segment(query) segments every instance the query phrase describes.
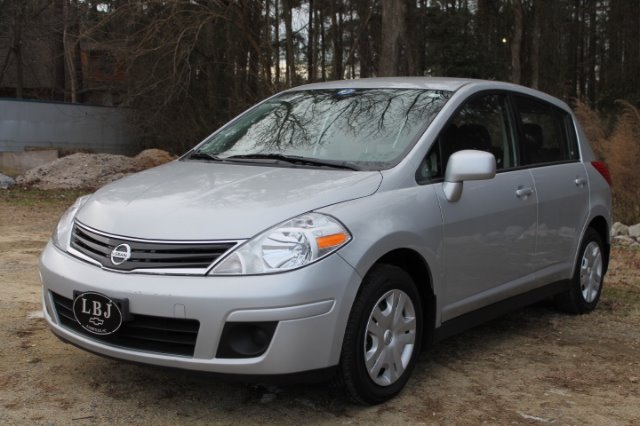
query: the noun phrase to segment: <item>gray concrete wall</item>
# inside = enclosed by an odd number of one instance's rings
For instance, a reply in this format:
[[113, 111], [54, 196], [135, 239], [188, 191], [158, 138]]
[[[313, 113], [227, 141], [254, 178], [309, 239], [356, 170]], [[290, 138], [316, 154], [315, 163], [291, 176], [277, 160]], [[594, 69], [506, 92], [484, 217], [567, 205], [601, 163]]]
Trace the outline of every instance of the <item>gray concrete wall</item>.
[[126, 123], [126, 110], [116, 108], [45, 102], [6, 100], [0, 99], [0, 152], [17, 152], [32, 148], [50, 148], [64, 150], [88, 150], [92, 152], [132, 155], [137, 151], [132, 135]]

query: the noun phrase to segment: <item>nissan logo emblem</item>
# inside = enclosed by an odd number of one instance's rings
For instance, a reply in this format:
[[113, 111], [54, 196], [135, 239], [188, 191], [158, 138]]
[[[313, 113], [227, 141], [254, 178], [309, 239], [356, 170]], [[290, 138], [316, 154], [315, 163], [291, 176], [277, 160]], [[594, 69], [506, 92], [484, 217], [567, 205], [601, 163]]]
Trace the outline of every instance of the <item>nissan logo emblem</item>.
[[130, 259], [131, 255], [131, 247], [127, 244], [121, 244], [114, 248], [110, 255], [110, 259], [113, 265], [119, 265]]

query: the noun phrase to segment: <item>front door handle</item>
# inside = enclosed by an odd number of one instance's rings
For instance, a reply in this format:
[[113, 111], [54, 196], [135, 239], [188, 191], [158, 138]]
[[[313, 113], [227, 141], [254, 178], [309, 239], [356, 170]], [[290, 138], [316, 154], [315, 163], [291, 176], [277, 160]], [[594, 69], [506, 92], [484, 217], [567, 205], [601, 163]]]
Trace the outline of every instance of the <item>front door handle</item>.
[[533, 194], [533, 189], [529, 187], [521, 187], [516, 190], [516, 195], [517, 197], [522, 199], [526, 199], [531, 195]]
[[574, 181], [575, 185], [579, 187], [582, 187], [586, 185], [587, 181], [585, 178], [581, 177], [577, 177]]

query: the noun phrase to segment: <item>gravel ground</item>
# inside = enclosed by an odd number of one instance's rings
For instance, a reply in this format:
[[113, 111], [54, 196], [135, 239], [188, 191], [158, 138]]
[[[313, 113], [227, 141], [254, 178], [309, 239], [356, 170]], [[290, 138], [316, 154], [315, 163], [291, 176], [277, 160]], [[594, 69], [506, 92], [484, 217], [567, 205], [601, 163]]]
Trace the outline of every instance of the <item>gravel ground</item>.
[[543, 303], [511, 314], [457, 336], [422, 354], [413, 378], [400, 396], [381, 406], [361, 407], [345, 402], [343, 395], [327, 384], [283, 387], [226, 382], [217, 377], [122, 363], [93, 355], [58, 341], [47, 329], [41, 317], [40, 286], [37, 269], [38, 257], [58, 218], [78, 192], [0, 190], [0, 398], [0, 424], [83, 425], [110, 424], [266, 424], [273, 423], [302, 424], [530, 424], [631, 425], [640, 423], [640, 250], [616, 247], [599, 309], [587, 316], [567, 316]]

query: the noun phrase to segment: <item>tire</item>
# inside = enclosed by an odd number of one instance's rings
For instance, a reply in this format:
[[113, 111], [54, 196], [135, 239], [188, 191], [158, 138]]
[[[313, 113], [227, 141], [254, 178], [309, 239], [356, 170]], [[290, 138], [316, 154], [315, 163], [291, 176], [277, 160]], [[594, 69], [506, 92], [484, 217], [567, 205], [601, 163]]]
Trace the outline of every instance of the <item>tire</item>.
[[365, 277], [350, 314], [345, 333], [338, 372], [338, 381], [345, 389], [349, 397], [358, 403], [367, 405], [383, 403], [400, 392], [407, 382], [416, 363], [422, 340], [423, 316], [420, 296], [412, 279], [403, 269], [389, 265], [376, 265]]
[[555, 300], [558, 307], [563, 311], [574, 314], [582, 314], [590, 312], [595, 308], [601, 295], [606, 261], [604, 247], [600, 234], [592, 228], [588, 228], [581, 243], [573, 276], [571, 279], [569, 289], [557, 296]]

